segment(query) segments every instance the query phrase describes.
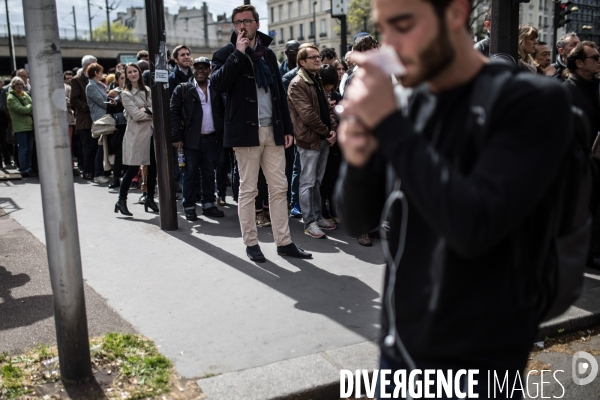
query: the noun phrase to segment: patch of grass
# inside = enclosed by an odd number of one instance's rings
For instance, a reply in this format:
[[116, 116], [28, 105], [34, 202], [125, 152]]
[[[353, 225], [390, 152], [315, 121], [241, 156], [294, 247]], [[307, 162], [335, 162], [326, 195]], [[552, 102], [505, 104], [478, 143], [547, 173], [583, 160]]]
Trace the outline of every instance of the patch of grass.
[[28, 393], [23, 381], [24, 374], [21, 368], [13, 364], [12, 360], [8, 359], [5, 357], [0, 368], [0, 397], [4, 396], [10, 399]]
[[[195, 398], [199, 388], [195, 385], [186, 385], [175, 373], [171, 361], [159, 353], [153, 342], [137, 335], [111, 333], [99, 338], [90, 340], [91, 349], [92, 369], [95, 377], [100, 386], [104, 396], [108, 398], [129, 399], [160, 398], [160, 395], [172, 392], [175, 386], [180, 392], [170, 394], [175, 398], [185, 398], [189, 395]], [[56, 348], [39, 345], [35, 349], [24, 355], [10, 356], [5, 352], [0, 354], [0, 399], [12, 399], [24, 395], [40, 398], [47, 394], [51, 397], [59, 396], [64, 387], [61, 382]]]
[[99, 351], [95, 358], [103, 357], [117, 367], [120, 372], [133, 386], [128, 386], [131, 399], [138, 399], [161, 394], [170, 391], [170, 379], [172, 364], [167, 358], [161, 355], [151, 341], [129, 334], [116, 334], [112, 333], [105, 336], [101, 342]]

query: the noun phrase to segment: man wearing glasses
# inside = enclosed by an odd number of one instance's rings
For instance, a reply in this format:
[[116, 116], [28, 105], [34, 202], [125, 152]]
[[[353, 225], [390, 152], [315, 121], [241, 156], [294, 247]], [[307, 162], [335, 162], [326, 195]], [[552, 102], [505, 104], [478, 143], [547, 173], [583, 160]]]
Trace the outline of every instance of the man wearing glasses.
[[224, 146], [234, 148], [240, 176], [240, 187], [238, 203], [238, 211], [244, 243], [247, 247], [246, 252], [251, 261], [258, 262], [266, 261], [258, 243], [258, 239], [254, 206], [259, 170], [261, 166], [268, 184], [271, 222], [278, 255], [302, 258], [312, 258], [311, 254], [298, 247], [292, 242], [287, 218], [287, 180], [285, 174], [285, 159], [284, 148], [291, 147], [293, 140], [293, 130], [286, 97], [274, 52], [268, 48], [273, 39], [257, 30], [260, 26], [258, 13], [252, 5], [244, 5], [233, 9], [232, 16], [234, 31], [229, 44], [213, 55], [213, 72], [210, 85], [218, 92], [226, 95], [224, 139]]
[[298, 75], [291, 81], [288, 91], [288, 101], [295, 132], [295, 139], [301, 166], [299, 189], [299, 197], [303, 220], [305, 234], [315, 238], [324, 238], [325, 234], [322, 230], [335, 230], [336, 225], [325, 220], [321, 214], [321, 206], [320, 187], [325, 171], [330, 146], [335, 143], [337, 123], [323, 89], [319, 72], [321, 65], [321, 58], [318, 47], [313, 44], [302, 46], [298, 54], [298, 62], [299, 66]]
[[193, 221], [197, 220], [196, 207], [195, 203], [198, 184], [201, 180], [201, 202], [204, 215], [210, 217], [223, 217], [224, 213], [215, 206], [215, 169], [219, 152], [222, 147], [221, 140], [223, 133], [223, 123], [224, 109], [222, 96], [212, 89], [209, 78], [211, 69], [209, 60], [205, 57], [200, 57], [194, 60], [193, 67], [194, 81], [178, 85], [175, 89], [170, 104], [170, 113], [173, 145], [178, 149], [183, 149], [186, 166], [183, 170], [183, 206], [187, 220]]

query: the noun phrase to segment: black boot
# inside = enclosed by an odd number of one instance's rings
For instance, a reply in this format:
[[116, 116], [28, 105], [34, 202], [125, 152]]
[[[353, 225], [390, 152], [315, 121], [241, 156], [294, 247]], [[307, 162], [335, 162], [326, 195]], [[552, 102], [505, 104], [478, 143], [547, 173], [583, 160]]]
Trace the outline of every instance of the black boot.
[[159, 211], [159, 209], [157, 205], [154, 200], [153, 196], [148, 195], [144, 203], [144, 207], [146, 212], [148, 212], [148, 208], [149, 208], [154, 212], [158, 213]]
[[126, 199], [119, 199], [117, 203], [115, 205], [115, 211], [113, 212], [118, 213], [120, 210], [121, 214], [122, 214], [126, 216], [132, 216], [133, 214], [129, 212], [128, 207], [127, 209]]
[[111, 184], [107, 187], [111, 189], [120, 187], [120, 179], [116, 174]]

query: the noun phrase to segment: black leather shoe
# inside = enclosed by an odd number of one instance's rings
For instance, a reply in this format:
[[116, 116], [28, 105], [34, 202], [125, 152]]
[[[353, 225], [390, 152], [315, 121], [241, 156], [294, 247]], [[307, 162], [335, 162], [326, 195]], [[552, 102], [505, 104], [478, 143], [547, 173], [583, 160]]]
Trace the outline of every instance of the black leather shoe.
[[312, 259], [312, 254], [307, 252], [303, 249], [299, 248], [298, 246], [293, 243], [285, 246], [278, 246], [277, 251], [280, 256], [286, 256], [304, 259]]
[[205, 209], [203, 209], [203, 215], [210, 217], [224, 217], [224, 212], [220, 210], [215, 206], [212, 206], [212, 207]]
[[188, 209], [190, 210], [185, 210], [185, 215], [187, 220], [190, 221], [196, 221], [198, 218], [195, 210], [193, 209]]
[[251, 246], [247, 246], [247, 247], [246, 251], [247, 255], [251, 261], [259, 263], [265, 262], [266, 260], [258, 244], [257, 245]]
[[157, 205], [154, 200], [153, 196], [147, 196], [145, 201], [144, 204], [145, 212], [148, 212], [148, 208], [150, 208], [152, 212], [158, 213], [159, 211], [159, 209]]
[[115, 179], [114, 178], [111, 184], [107, 187], [111, 189], [120, 187], [120, 179], [118, 178]]

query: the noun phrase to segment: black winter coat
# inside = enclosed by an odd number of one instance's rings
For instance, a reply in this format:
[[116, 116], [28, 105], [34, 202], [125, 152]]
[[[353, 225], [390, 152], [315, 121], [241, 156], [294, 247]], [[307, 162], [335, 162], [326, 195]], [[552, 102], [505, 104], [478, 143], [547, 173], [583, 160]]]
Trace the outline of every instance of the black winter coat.
[[600, 131], [600, 92], [599, 90], [600, 82], [596, 77], [591, 80], [587, 80], [575, 73], [570, 73], [569, 77], [563, 84], [571, 94], [574, 105], [582, 109], [588, 118], [591, 125], [593, 136], [592, 140], [596, 138], [596, 133]]
[[[202, 104], [194, 83], [186, 82], [187, 90], [184, 101], [183, 96], [184, 89], [180, 83], [175, 89], [170, 104], [170, 119], [172, 138], [173, 143], [183, 141], [184, 148], [195, 149], [200, 149], [201, 131], [203, 116]], [[215, 132], [218, 138], [222, 138], [223, 134], [224, 120], [224, 106], [222, 96], [213, 89], [212, 84], [209, 89], [211, 102], [212, 113]]]
[[[211, 87], [217, 91], [226, 95], [224, 137], [224, 147], [248, 147], [259, 146], [259, 130], [257, 89], [253, 64], [246, 54], [236, 49], [237, 34], [233, 32], [231, 39], [231, 43], [214, 53], [212, 63]], [[276, 145], [284, 145], [284, 135], [293, 135], [293, 128], [289, 112], [286, 93], [283, 87], [275, 53], [267, 46], [272, 42], [272, 38], [260, 32], [257, 32], [263, 44], [267, 47], [264, 57], [271, 73], [274, 82], [269, 88], [273, 104], [273, 119], [274, 137]]]
[[174, 91], [180, 83], [187, 82], [193, 79], [193, 75], [192, 68], [189, 68], [187, 75], [176, 66], [173, 70], [169, 75], [168, 79], [169, 83], [169, 94], [171, 98]]

